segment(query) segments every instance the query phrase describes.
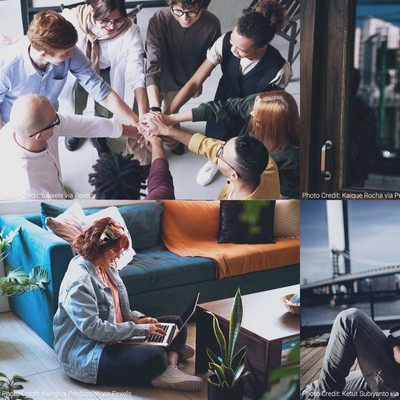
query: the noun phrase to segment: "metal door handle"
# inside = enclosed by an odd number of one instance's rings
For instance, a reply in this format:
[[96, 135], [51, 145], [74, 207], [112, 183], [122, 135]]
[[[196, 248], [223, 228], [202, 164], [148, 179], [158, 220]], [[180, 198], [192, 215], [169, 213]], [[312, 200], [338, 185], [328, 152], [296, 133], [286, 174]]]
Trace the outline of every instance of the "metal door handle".
[[327, 140], [322, 147], [321, 152], [321, 174], [323, 178], [327, 181], [329, 181], [330, 180], [332, 176], [330, 172], [326, 170], [326, 151], [331, 149], [333, 144], [330, 140]]

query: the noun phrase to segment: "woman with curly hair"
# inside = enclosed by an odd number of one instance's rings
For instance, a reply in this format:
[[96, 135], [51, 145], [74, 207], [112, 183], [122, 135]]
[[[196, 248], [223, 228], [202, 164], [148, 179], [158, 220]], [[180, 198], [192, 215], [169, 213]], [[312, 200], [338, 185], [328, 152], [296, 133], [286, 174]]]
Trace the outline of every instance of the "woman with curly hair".
[[[229, 32], [217, 40], [207, 53], [207, 58], [188, 82], [181, 90], [172, 102], [167, 113], [176, 113], [182, 105], [186, 103], [201, 86], [217, 65], [221, 64], [222, 74], [214, 100], [223, 102], [229, 98], [238, 98], [265, 91], [286, 87], [292, 75], [291, 67], [274, 47], [270, 43], [274, 36], [286, 23], [287, 16], [284, 7], [275, 0], [260, 0], [255, 10], [245, 14], [241, 17], [231, 33]], [[207, 122], [206, 136], [212, 137], [226, 141], [237, 135], [245, 122], [240, 117], [230, 122]], [[217, 171], [216, 167], [209, 162], [198, 172], [197, 183], [204, 186], [211, 182]]]
[[68, 376], [82, 382], [100, 385], [130, 385], [150, 383], [157, 388], [191, 391], [200, 390], [202, 378], [186, 374], [177, 367], [180, 360], [193, 356], [193, 349], [185, 344], [187, 332], [185, 326], [180, 332], [168, 348], [125, 342], [133, 337], [151, 335], [166, 336], [160, 322], [172, 322], [182, 327], [182, 322], [179, 317], [174, 316], [155, 318], [145, 316], [138, 311], [131, 311], [127, 292], [122, 280], [114, 266], [116, 261], [129, 245], [129, 239], [123, 227], [109, 216], [96, 221], [76, 238], [73, 248], [77, 254], [71, 261], [60, 287], [59, 301], [53, 324], [55, 338], [54, 345], [61, 367]]

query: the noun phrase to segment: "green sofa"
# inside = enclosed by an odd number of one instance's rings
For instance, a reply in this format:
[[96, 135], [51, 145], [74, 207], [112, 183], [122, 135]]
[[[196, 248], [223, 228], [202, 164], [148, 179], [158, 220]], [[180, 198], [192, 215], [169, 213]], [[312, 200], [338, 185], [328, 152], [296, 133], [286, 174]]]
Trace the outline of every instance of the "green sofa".
[[[127, 288], [132, 309], [140, 310], [145, 314], [155, 316], [171, 314], [181, 314], [197, 292], [201, 292], [200, 303], [234, 296], [237, 286], [245, 294], [299, 283], [299, 265], [289, 265], [276, 269], [266, 270], [219, 280], [215, 276], [215, 265], [213, 260], [201, 257], [181, 257], [167, 250], [160, 239], [161, 219], [164, 204], [160, 202], [142, 202], [118, 208], [128, 227], [136, 254], [131, 263], [120, 272], [122, 278]], [[0, 231], [4, 228], [6, 233], [21, 226], [21, 232], [14, 240], [11, 252], [5, 261], [5, 265], [20, 266], [28, 272], [33, 266], [39, 265], [47, 269], [50, 281], [47, 290], [27, 293], [10, 299], [10, 306], [14, 313], [24, 321], [44, 340], [52, 347], [53, 341], [52, 320], [57, 308], [59, 288], [69, 262], [74, 255], [70, 245], [65, 241], [42, 227], [45, 216], [57, 216], [66, 209], [43, 204], [41, 213], [25, 215], [8, 215], [0, 216]], [[98, 211], [98, 208], [83, 210], [88, 214]]]

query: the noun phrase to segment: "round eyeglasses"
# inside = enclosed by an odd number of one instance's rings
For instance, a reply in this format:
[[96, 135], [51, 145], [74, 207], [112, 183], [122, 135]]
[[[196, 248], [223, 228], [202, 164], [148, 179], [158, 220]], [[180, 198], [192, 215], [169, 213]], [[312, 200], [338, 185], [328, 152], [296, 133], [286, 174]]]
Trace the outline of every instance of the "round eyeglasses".
[[120, 17], [119, 19], [113, 20], [105, 19], [99, 20], [100, 25], [104, 28], [107, 28], [113, 25], [118, 28], [119, 27], [125, 22], [126, 18], [124, 17]]
[[175, 15], [179, 17], [181, 17], [184, 15], [185, 15], [189, 18], [194, 18], [198, 15], [201, 10], [201, 8], [196, 11], [182, 11], [182, 10], [171, 7], [171, 12]]
[[56, 126], [60, 125], [60, 119], [57, 113], [56, 114], [56, 119], [55, 121], [44, 128], [30, 135], [29, 137], [32, 137], [42, 132], [52, 128]]

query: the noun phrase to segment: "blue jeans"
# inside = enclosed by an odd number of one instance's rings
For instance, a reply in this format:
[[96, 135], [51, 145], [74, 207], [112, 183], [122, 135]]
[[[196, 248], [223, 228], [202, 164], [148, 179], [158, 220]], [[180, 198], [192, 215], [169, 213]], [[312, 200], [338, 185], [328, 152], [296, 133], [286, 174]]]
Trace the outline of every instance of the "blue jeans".
[[[130, 344], [128, 343], [116, 343], [105, 347], [100, 358], [98, 373], [96, 385], [140, 385], [147, 384], [156, 376], [162, 373], [166, 368], [168, 364], [168, 358], [167, 353], [170, 351], [175, 351], [182, 357], [187, 335], [186, 325], [179, 333], [170, 346], [166, 348], [159, 346]], [[175, 323], [178, 327], [182, 327], [182, 320], [177, 316], [166, 316], [157, 318], [159, 322], [168, 322]]]
[[[394, 360], [393, 351], [389, 344], [388, 339], [379, 327], [364, 313], [357, 309], [353, 308], [342, 312], [338, 315], [333, 326], [319, 380], [315, 381], [302, 390], [301, 400], [312, 399], [396, 399], [400, 399], [400, 365]], [[361, 370], [350, 373], [350, 369], [357, 358]]]

